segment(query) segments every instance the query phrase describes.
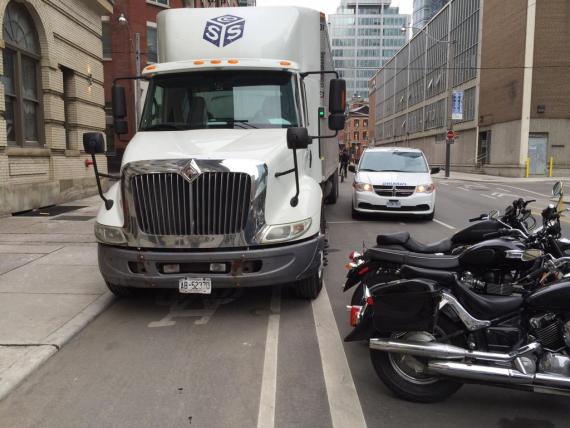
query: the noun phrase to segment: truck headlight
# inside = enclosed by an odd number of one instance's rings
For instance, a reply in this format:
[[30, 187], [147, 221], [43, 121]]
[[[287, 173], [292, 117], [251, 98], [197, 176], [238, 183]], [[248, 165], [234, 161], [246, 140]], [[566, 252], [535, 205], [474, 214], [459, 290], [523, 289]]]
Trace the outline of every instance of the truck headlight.
[[291, 240], [300, 236], [310, 228], [312, 220], [309, 218], [301, 221], [292, 223], [268, 226], [263, 233], [261, 241], [265, 243], [272, 243]]
[[102, 243], [109, 244], [126, 244], [126, 239], [121, 228], [117, 227], [108, 226], [97, 223], [95, 223], [95, 235], [98, 241]]
[[357, 182], [355, 181], [353, 185], [353, 187], [357, 190], [355, 191], [364, 192], [374, 192], [374, 187], [370, 184], [369, 183]]
[[428, 183], [430, 184], [426, 184], [418, 185], [416, 188], [416, 192], [419, 193], [432, 193], [435, 189], [435, 187], [433, 183]]

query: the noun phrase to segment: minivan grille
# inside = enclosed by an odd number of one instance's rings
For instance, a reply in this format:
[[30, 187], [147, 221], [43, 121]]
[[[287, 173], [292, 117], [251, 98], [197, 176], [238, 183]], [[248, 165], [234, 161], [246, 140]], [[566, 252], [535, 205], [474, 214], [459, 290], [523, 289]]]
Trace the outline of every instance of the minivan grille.
[[176, 173], [159, 173], [135, 175], [131, 180], [136, 216], [140, 230], [151, 235], [222, 235], [239, 233], [244, 230], [250, 205], [251, 179], [250, 174], [227, 172], [204, 172], [191, 182]]
[[412, 195], [415, 190], [415, 186], [389, 186], [379, 185], [374, 187], [375, 192], [380, 196], [389, 197], [408, 197]]

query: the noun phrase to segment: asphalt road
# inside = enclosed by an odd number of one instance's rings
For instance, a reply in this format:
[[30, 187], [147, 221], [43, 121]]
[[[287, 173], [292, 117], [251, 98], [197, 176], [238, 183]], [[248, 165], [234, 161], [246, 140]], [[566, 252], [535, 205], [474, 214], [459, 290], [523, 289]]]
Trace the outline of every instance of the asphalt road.
[[[537, 213], [548, 201], [550, 183], [525, 184], [523, 189], [515, 185], [438, 180], [436, 222], [416, 221], [404, 218], [352, 220], [350, 216], [350, 183], [342, 183], [339, 203], [327, 207], [330, 246], [329, 263], [325, 273], [326, 290], [315, 303], [292, 298], [287, 289], [218, 290], [212, 297], [181, 297], [174, 293], [149, 293], [135, 300], [118, 300], [0, 404], [0, 426], [5, 427], [186, 427], [330, 427], [335, 420], [338, 427], [357, 427], [362, 413], [368, 427], [436, 427], [481, 426], [505, 428], [547, 428], [568, 426], [568, 399], [555, 396], [526, 393], [497, 388], [467, 385], [444, 403], [421, 405], [402, 401], [391, 395], [377, 378], [371, 366], [366, 345], [357, 343], [343, 344], [340, 339], [350, 331], [345, 306], [351, 297], [342, 293], [347, 255], [352, 250], [372, 245], [377, 233], [408, 230], [419, 240], [430, 241], [441, 239], [467, 224], [467, 219], [496, 208], [502, 210], [515, 197], [536, 198]], [[564, 223], [565, 236], [570, 236], [570, 224]]]

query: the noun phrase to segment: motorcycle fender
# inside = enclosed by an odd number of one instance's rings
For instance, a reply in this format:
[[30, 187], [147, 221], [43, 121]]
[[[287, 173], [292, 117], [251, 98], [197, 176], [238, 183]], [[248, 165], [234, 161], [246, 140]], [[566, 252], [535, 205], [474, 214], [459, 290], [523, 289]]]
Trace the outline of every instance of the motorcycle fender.
[[343, 292], [345, 292], [361, 282], [362, 281], [358, 278], [348, 278], [343, 288]]
[[363, 341], [365, 340], [367, 341], [374, 336], [375, 331], [374, 329], [373, 320], [372, 316], [367, 316], [358, 323], [358, 324], [344, 339], [345, 342]]

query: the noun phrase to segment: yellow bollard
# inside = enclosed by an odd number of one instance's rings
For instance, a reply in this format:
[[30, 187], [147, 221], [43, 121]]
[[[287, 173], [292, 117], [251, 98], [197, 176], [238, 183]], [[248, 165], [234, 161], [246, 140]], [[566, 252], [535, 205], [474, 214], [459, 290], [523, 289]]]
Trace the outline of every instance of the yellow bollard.
[[550, 157], [549, 164], [549, 177], [552, 177], [553, 175], [553, 157]]
[[525, 163], [526, 165], [525, 177], [528, 178], [530, 174], [530, 158], [527, 158]]

